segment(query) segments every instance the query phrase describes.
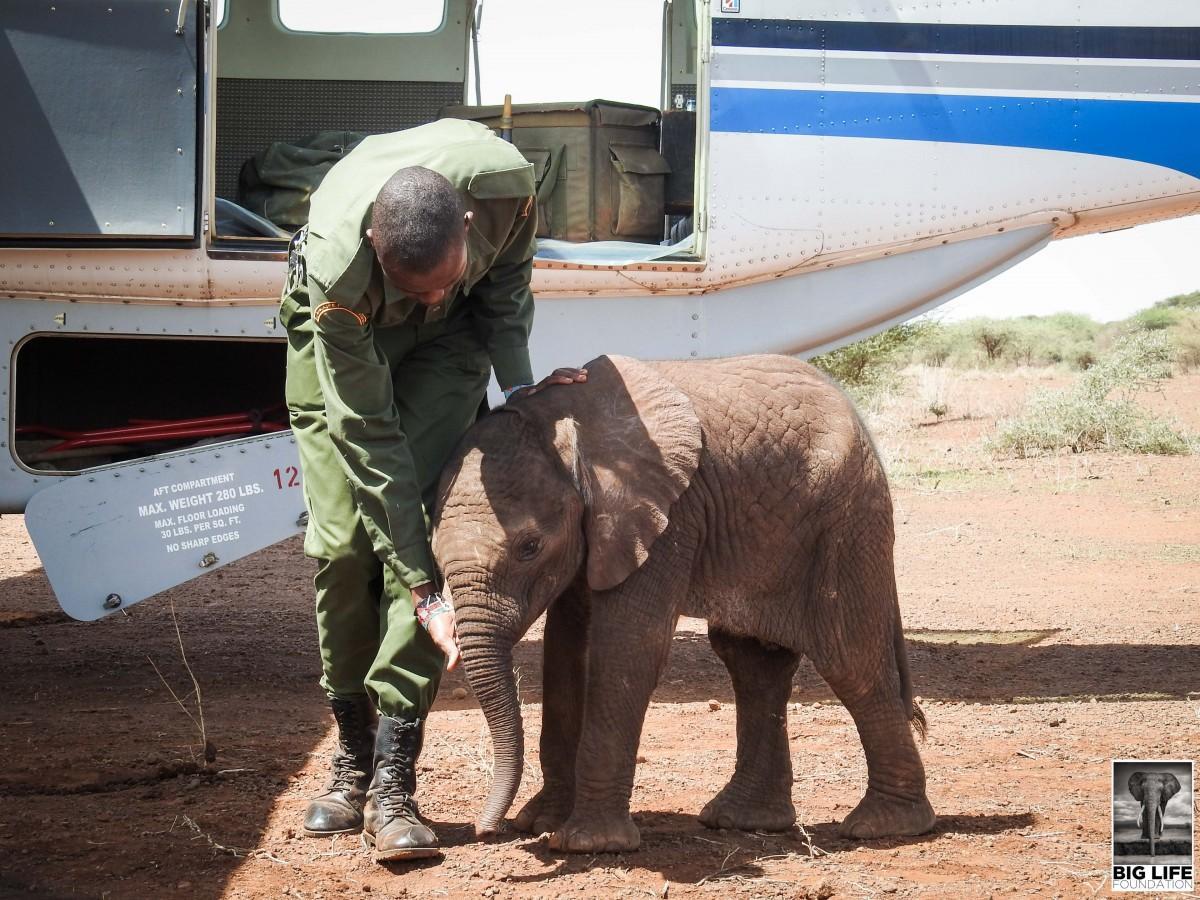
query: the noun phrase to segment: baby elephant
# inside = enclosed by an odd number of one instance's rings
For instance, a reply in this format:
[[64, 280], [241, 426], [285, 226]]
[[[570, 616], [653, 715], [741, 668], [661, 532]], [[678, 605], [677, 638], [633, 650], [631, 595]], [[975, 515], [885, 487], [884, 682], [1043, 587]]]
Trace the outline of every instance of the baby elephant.
[[512, 647], [546, 609], [542, 749], [544, 786], [515, 819], [518, 827], [536, 834], [552, 830], [551, 846], [574, 852], [633, 851], [641, 839], [628, 811], [638, 744], [648, 702], [663, 670], [679, 615], [707, 618], [711, 645], [731, 673], [737, 708], [737, 760], [732, 779], [700, 812], [702, 823], [715, 828], [783, 830], [795, 823], [786, 708], [800, 656], [806, 654], [855, 719], [869, 768], [867, 793], [841, 825], [842, 834], [862, 839], [929, 831], [935, 821], [910, 725], [923, 732], [925, 719], [913, 699], [894, 577], [892, 508], [886, 479], [869, 437], [847, 398], [811, 366], [786, 357], [757, 356], [681, 363], [601, 357], [587, 364], [588, 383], [548, 389], [489, 414], [469, 431], [442, 476], [433, 548], [457, 607], [458, 631], [467, 675], [489, 723], [495, 750], [494, 783], [475, 830], [481, 835], [496, 833], [519, 787], [523, 764], [523, 730], [512, 665]]

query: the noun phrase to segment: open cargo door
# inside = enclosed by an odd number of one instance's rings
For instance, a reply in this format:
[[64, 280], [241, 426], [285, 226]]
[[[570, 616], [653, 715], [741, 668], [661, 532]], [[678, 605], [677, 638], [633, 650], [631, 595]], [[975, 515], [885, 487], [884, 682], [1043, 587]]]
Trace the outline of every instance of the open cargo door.
[[0, 171], [0, 240], [107, 237], [116, 238], [192, 240], [196, 237], [200, 36], [203, 32], [196, 0], [5, 0], [0, 5], [0, 113], [6, 131]]
[[82, 621], [98, 619], [301, 532], [307, 521], [297, 448], [290, 431], [145, 458], [128, 463], [87, 470], [34, 494], [28, 502], [24, 520], [58, 601], [67, 614]]

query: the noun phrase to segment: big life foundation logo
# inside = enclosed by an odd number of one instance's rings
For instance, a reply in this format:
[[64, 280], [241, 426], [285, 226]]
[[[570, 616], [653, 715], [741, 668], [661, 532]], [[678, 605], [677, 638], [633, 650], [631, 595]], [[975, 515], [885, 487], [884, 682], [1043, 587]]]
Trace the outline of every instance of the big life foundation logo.
[[1193, 891], [1194, 799], [1193, 763], [1189, 761], [1155, 760], [1115, 760], [1112, 764], [1112, 884], [1113, 891]]

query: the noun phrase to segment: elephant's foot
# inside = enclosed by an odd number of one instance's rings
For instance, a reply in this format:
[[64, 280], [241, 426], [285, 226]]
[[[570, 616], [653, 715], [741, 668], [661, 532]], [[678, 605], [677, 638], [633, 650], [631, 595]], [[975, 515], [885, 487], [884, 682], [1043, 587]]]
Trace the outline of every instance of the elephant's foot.
[[857, 806], [844, 820], [839, 827], [839, 832], [843, 837], [866, 840], [889, 836], [919, 835], [929, 831], [937, 819], [927, 798], [923, 796], [918, 800], [909, 800], [882, 793], [869, 787], [864, 797]]
[[572, 792], [566, 790], [544, 786], [535, 796], [528, 801], [514, 819], [514, 825], [518, 830], [536, 835], [556, 831], [569, 817], [574, 804]]
[[783, 831], [792, 827], [796, 820], [796, 812], [789, 796], [785, 795], [755, 800], [737, 796], [727, 787], [706, 804], [699, 815], [700, 822], [707, 827], [715, 829], [735, 829], [749, 831]]
[[640, 844], [640, 832], [627, 813], [623, 816], [588, 817], [572, 815], [549, 839], [549, 845], [552, 849], [580, 853], [621, 852], [637, 850]]

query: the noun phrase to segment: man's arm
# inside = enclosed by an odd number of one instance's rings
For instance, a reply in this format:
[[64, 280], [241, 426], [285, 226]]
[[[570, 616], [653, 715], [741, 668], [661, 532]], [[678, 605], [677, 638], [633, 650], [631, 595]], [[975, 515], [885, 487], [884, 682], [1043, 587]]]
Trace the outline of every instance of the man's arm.
[[331, 439], [337, 448], [377, 556], [411, 589], [430, 583], [435, 570], [428, 543], [424, 511], [419, 484], [409, 446], [395, 410], [390, 366], [376, 347], [370, 323], [359, 313], [326, 300], [318, 285], [308, 279], [315, 336], [315, 354], [318, 379], [323, 394]]
[[533, 299], [530, 287], [536, 243], [535, 236], [537, 225], [536, 213], [532, 209], [527, 216], [517, 219], [511, 232], [489, 270], [471, 290], [472, 297], [477, 299], [473, 312], [477, 328], [489, 355], [499, 386], [504, 389], [531, 384], [533, 380], [528, 350], [528, 343], [533, 317]]

